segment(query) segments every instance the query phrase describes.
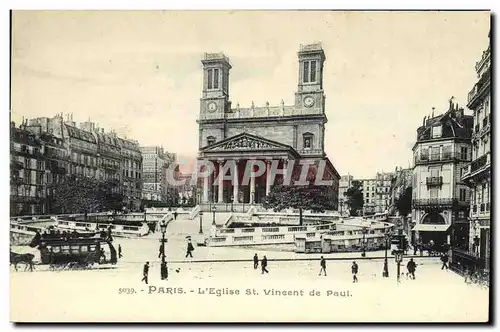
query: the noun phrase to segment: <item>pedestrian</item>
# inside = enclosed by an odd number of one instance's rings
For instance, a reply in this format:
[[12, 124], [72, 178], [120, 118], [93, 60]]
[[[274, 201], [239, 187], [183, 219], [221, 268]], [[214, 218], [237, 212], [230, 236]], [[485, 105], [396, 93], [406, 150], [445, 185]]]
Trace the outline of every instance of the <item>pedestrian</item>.
[[186, 256], [185, 255], [186, 259], [189, 255], [192, 259], [193, 255], [192, 257], [192, 251], [194, 251], [194, 248], [191, 242], [191, 239], [188, 240]]
[[118, 252], [119, 258], [120, 258], [124, 257], [122, 255], [122, 249], [120, 243], [118, 246]]
[[149, 262], [147, 261], [144, 266], [143, 269], [143, 277], [141, 281], [143, 281], [147, 284], [148, 284], [148, 280], [149, 266]]
[[415, 276], [416, 264], [413, 260], [413, 258], [411, 258], [407, 265], [408, 274], [412, 277], [413, 280], [415, 280]]
[[164, 251], [164, 243], [162, 243], [159, 248], [159, 251], [158, 258], [161, 258]]
[[106, 240], [109, 242], [113, 242], [112, 231], [112, 227], [110, 224], [107, 229]]
[[423, 249], [424, 251], [423, 244], [421, 243], [419, 243], [418, 248], [419, 246], [419, 250], [420, 256], [423, 256]]
[[413, 250], [414, 248], [414, 252], [413, 255], [416, 256], [417, 254], [418, 248], [418, 244], [416, 243], [414, 243]]
[[356, 262], [354, 260], [351, 267], [351, 271], [353, 275], [353, 283], [357, 283], [358, 281], [357, 275], [358, 271], [358, 266]]
[[256, 252], [253, 258], [254, 265], [254, 269], [257, 269], [258, 267], [258, 256]]
[[161, 276], [161, 280], [168, 280], [168, 269], [166, 261], [163, 261], [161, 264], [160, 272]]
[[443, 263], [441, 268], [442, 270], [446, 268], [447, 271], [448, 269], [448, 263], [447, 265], [449, 258], [449, 257], [447, 253], [444, 253], [441, 257], [441, 259], [442, 263]]
[[178, 214], [176, 210], [173, 214], [174, 218], [175, 221], [176, 219]]
[[320, 269], [319, 276], [323, 275], [322, 274], [323, 271], [325, 276], [327, 275], [326, 270], [326, 262], [323, 256], [321, 256], [320, 265], [321, 268]]
[[270, 273], [269, 272], [267, 269], [267, 257], [264, 255], [261, 262], [262, 274], [266, 273]]

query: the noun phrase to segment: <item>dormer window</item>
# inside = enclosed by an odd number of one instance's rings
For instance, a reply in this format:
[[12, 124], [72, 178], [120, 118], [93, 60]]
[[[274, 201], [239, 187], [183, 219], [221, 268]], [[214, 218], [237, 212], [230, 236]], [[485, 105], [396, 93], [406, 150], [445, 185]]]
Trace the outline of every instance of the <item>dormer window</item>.
[[313, 141], [314, 135], [311, 133], [304, 133], [303, 136], [303, 148], [306, 149], [312, 149], [313, 147]]
[[442, 129], [441, 125], [437, 126], [433, 126], [432, 129], [432, 138], [440, 138], [442, 135]]
[[207, 139], [207, 145], [211, 145], [215, 144], [216, 140], [217, 139], [213, 136], [208, 136]]

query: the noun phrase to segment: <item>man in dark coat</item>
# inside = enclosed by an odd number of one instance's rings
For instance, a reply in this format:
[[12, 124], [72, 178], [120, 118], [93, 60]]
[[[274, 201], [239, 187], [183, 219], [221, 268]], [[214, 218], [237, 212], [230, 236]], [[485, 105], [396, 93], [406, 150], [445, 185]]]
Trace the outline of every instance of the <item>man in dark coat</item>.
[[358, 266], [356, 262], [354, 260], [351, 267], [351, 271], [353, 275], [353, 283], [357, 283], [358, 281], [357, 275], [358, 271]]
[[412, 260], [414, 259], [410, 259], [410, 260], [407, 265], [407, 268], [409, 275], [413, 278], [411, 279], [415, 279], [415, 277], [416, 263]]
[[160, 272], [161, 274], [161, 280], [167, 280], [168, 278], [168, 269], [167, 264], [164, 260], [161, 264]]
[[262, 274], [266, 273], [270, 273], [269, 272], [267, 269], [267, 257], [264, 255], [262, 259], [261, 264]]
[[326, 270], [326, 262], [323, 256], [321, 256], [320, 265], [321, 268], [320, 269], [319, 275], [321, 276], [322, 274], [323, 271], [325, 276], [327, 275]]
[[441, 268], [442, 270], [446, 268], [448, 271], [448, 263], [447, 265], [449, 258], [449, 257], [447, 253], [444, 253], [441, 257], [441, 259], [442, 263], [443, 263]]
[[194, 246], [192, 244], [191, 240], [188, 240], [186, 256], [185, 255], [186, 259], [188, 256], [192, 258], [193, 257], [192, 255], [192, 251], [194, 251]]
[[174, 220], [176, 220], [178, 215], [177, 211], [176, 210], [173, 214], [174, 218]]
[[143, 281], [147, 284], [148, 284], [148, 280], [149, 266], [149, 262], [146, 262], [143, 268], [143, 277], [141, 281]]
[[257, 269], [258, 267], [258, 256], [256, 252], [253, 258], [254, 265], [254, 269]]
[[118, 252], [119, 258], [120, 258], [124, 257], [122, 255], [122, 249], [120, 243], [118, 246]]

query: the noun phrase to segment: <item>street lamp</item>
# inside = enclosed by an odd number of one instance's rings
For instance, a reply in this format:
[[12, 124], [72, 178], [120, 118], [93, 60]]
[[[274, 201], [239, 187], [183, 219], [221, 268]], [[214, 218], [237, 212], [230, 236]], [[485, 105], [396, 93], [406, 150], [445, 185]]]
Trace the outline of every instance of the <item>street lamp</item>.
[[203, 234], [202, 223], [203, 212], [201, 210], [199, 213], [200, 220], [199, 227], [199, 234]]
[[395, 250], [395, 259], [397, 263], [397, 281], [399, 284], [400, 280], [400, 266], [403, 259], [403, 250], [399, 249], [397, 250]]
[[213, 218], [212, 225], [216, 225], [215, 220], [216, 206], [214, 206], [216, 205], [212, 206]]
[[387, 254], [389, 245], [391, 238], [391, 233], [389, 232], [388, 231], [385, 235], [385, 255], [383, 271], [383, 277], [389, 277], [388, 264], [388, 258]]
[[366, 256], [366, 240], [365, 236], [367, 232], [367, 228], [365, 226], [362, 230], [363, 236], [362, 252], [361, 256], [364, 257]]
[[167, 224], [164, 219], [160, 223], [160, 228], [162, 235], [161, 244], [162, 242], [162, 263], [165, 262], [165, 245], [166, 241], [165, 236], [166, 232]]

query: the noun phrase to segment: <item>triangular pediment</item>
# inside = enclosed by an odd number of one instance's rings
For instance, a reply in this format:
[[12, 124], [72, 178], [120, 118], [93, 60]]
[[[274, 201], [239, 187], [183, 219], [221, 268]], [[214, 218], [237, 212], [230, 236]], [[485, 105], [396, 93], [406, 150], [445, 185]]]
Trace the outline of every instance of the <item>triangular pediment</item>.
[[277, 142], [258, 136], [246, 133], [242, 133], [237, 135], [233, 136], [209, 146], [203, 148], [200, 150], [204, 152], [215, 151], [227, 151], [250, 150], [287, 150], [292, 149], [290, 146]]

